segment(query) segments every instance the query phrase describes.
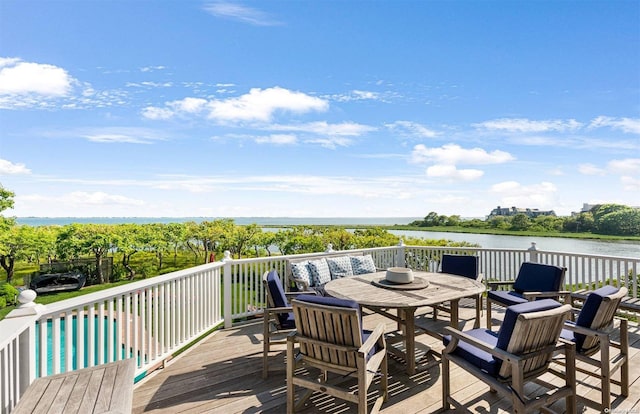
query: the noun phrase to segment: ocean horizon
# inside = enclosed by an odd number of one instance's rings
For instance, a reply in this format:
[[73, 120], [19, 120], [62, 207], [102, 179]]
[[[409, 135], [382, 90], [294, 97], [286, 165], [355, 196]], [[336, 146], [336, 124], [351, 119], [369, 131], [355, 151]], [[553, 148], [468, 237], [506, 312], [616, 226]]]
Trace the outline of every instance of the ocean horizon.
[[256, 224], [265, 226], [282, 225], [405, 225], [417, 220], [421, 220], [425, 217], [16, 217], [17, 224], [34, 226], [63, 225], [74, 224], [116, 224], [133, 223], [138, 224], [161, 223], [175, 223], [213, 221], [217, 219], [233, 219], [235, 224], [241, 225]]

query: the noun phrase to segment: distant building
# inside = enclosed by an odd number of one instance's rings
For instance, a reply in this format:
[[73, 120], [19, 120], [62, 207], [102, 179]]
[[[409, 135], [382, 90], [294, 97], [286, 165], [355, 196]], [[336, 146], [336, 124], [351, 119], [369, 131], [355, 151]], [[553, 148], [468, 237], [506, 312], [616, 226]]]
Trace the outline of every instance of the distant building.
[[598, 204], [593, 204], [583, 203], [583, 206], [580, 212], [581, 213], [583, 213], [591, 211], [594, 207], [598, 206]]
[[503, 208], [499, 206], [497, 208], [493, 209], [488, 217], [490, 218], [498, 216], [514, 216], [518, 214], [523, 214], [531, 218], [534, 218], [540, 216], [557, 216], [553, 210], [546, 211], [542, 211], [537, 209], [523, 208], [512, 207], [508, 208]]
[[[583, 205], [580, 211], [578, 212], [572, 212], [571, 214], [572, 216], [576, 216], [582, 213], [590, 212], [593, 208], [594, 208], [599, 206], [603, 204], [595, 204], [583, 203]], [[629, 206], [632, 208], [636, 209], [640, 209], [640, 206]]]

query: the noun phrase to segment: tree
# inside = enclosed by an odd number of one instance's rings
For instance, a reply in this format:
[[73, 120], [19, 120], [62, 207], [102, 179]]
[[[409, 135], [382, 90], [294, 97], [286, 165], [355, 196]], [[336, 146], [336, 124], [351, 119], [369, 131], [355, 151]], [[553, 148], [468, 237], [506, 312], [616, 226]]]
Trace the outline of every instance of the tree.
[[598, 225], [598, 232], [602, 234], [629, 236], [636, 236], [640, 235], [640, 209], [636, 209], [629, 207], [610, 212], [601, 216]]
[[95, 260], [96, 270], [96, 283], [101, 284], [106, 283], [103, 270], [103, 259], [111, 249], [115, 247], [114, 242], [114, 237], [113, 226], [101, 224], [72, 224], [64, 227], [59, 234], [56, 242], [59, 255], [65, 259], [69, 259], [78, 258], [85, 254], [92, 254]]
[[56, 237], [61, 227], [55, 226], [40, 226], [32, 228], [34, 232], [33, 241], [30, 247], [30, 254], [33, 255], [33, 261], [38, 264], [44, 259], [48, 263], [52, 262], [56, 253]]
[[439, 221], [439, 215], [435, 212], [429, 212], [427, 216], [425, 216], [424, 221], [424, 226], [428, 227], [433, 226], [437, 226]]
[[225, 236], [225, 245], [230, 252], [240, 259], [247, 248], [252, 245], [254, 237], [262, 232], [261, 228], [256, 223], [244, 226], [233, 226], [230, 233]]
[[376, 228], [362, 229], [355, 229], [354, 234], [355, 248], [367, 248], [385, 246], [394, 245], [398, 243], [399, 237], [390, 233], [387, 230], [377, 227]]
[[576, 219], [577, 227], [576, 232], [589, 232], [593, 231], [595, 222], [592, 212], [585, 212], [579, 214]]
[[505, 216], [493, 216], [488, 219], [488, 223], [491, 228], [500, 229], [508, 229], [511, 225], [509, 218]]
[[7, 230], [0, 233], [0, 266], [6, 271], [6, 282], [11, 284], [13, 281], [15, 266], [15, 261], [20, 260], [27, 259], [29, 250], [33, 245], [35, 238], [35, 232], [32, 226], [23, 226], [13, 225]]
[[556, 232], [562, 230], [563, 223], [564, 219], [554, 216], [542, 215], [533, 219], [533, 227], [539, 231], [547, 231]]
[[170, 252], [173, 248], [174, 256], [174, 266], [176, 265], [178, 246], [181, 240], [174, 231], [174, 226], [176, 223], [165, 224], [157, 223], [153, 223], [144, 225], [148, 240], [147, 248], [156, 255], [157, 263], [156, 269], [159, 271], [162, 269], [163, 265], [164, 254]]
[[[14, 199], [15, 195], [12, 191], [6, 190], [0, 183], [0, 212], [13, 208], [14, 204]], [[2, 225], [2, 222], [8, 221], [10, 225], [13, 221], [13, 219], [8, 219], [0, 215], [0, 225]]]
[[323, 238], [325, 246], [331, 244], [334, 250], [348, 250], [353, 248], [354, 242], [354, 235], [345, 229], [341, 227], [330, 227], [323, 229]]
[[147, 247], [150, 240], [150, 238], [144, 228], [140, 225], [132, 223], [127, 223], [114, 226], [113, 231], [113, 242], [117, 250], [121, 252], [122, 256], [121, 262], [123, 267], [127, 270], [129, 280], [133, 280], [135, 276], [135, 271], [131, 266], [130, 262], [133, 255]]
[[451, 215], [453, 216], [449, 216], [445, 224], [447, 226], [451, 226], [456, 227], [454, 226], [459, 226], [461, 222], [462, 221], [460, 216], [458, 215]]
[[529, 228], [530, 224], [530, 220], [528, 216], [520, 213], [512, 217], [511, 222], [511, 228], [512, 230], [521, 231], [526, 230]]
[[255, 235], [253, 239], [256, 258], [260, 256], [260, 249], [266, 252], [267, 256], [271, 257], [272, 253], [270, 249], [276, 242], [276, 232], [268, 231], [263, 231]]
[[[13, 270], [16, 257], [16, 248], [18, 248], [18, 243], [14, 240], [12, 240], [15, 230], [15, 220], [11, 218], [6, 218], [0, 214], [0, 264], [7, 273], [7, 282], [10, 283], [13, 277]], [[8, 209], [13, 208], [14, 204], [13, 198], [15, 194], [0, 185], [0, 213]]]

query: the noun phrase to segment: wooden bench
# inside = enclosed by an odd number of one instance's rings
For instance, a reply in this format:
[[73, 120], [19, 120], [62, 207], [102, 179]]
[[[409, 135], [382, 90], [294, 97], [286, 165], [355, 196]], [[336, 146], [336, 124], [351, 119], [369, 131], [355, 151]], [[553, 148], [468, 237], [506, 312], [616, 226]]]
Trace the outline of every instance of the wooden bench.
[[[628, 296], [623, 298], [619, 305], [618, 309], [624, 311], [636, 313], [640, 313], [640, 298], [633, 298]], [[585, 289], [581, 289], [571, 293], [571, 303], [572, 307], [575, 307], [576, 302], [580, 303], [584, 303], [590, 290]]]
[[12, 412], [14, 414], [39, 413], [96, 413], [127, 414], [131, 413], [135, 370], [134, 359], [128, 359], [114, 362], [36, 379], [27, 389]]

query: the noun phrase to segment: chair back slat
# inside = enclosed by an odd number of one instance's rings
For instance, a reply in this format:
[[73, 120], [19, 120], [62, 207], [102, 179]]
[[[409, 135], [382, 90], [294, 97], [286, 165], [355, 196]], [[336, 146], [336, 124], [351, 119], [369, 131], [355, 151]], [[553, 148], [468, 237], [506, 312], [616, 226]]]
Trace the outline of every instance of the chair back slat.
[[307, 358], [311, 358], [329, 364], [356, 368], [356, 351], [362, 344], [362, 333], [359, 310], [355, 308], [339, 308], [294, 300], [292, 302], [298, 337], [297, 340], [300, 345], [300, 351]]
[[[507, 352], [518, 355], [526, 356], [523, 367], [524, 378], [536, 375], [547, 369], [552, 359], [555, 346], [558, 340], [565, 321], [571, 309], [570, 305], [563, 305], [551, 309], [534, 312], [522, 313], [517, 316], [506, 350]], [[498, 374], [504, 378], [510, 377], [512, 373], [511, 364], [503, 363]]]

